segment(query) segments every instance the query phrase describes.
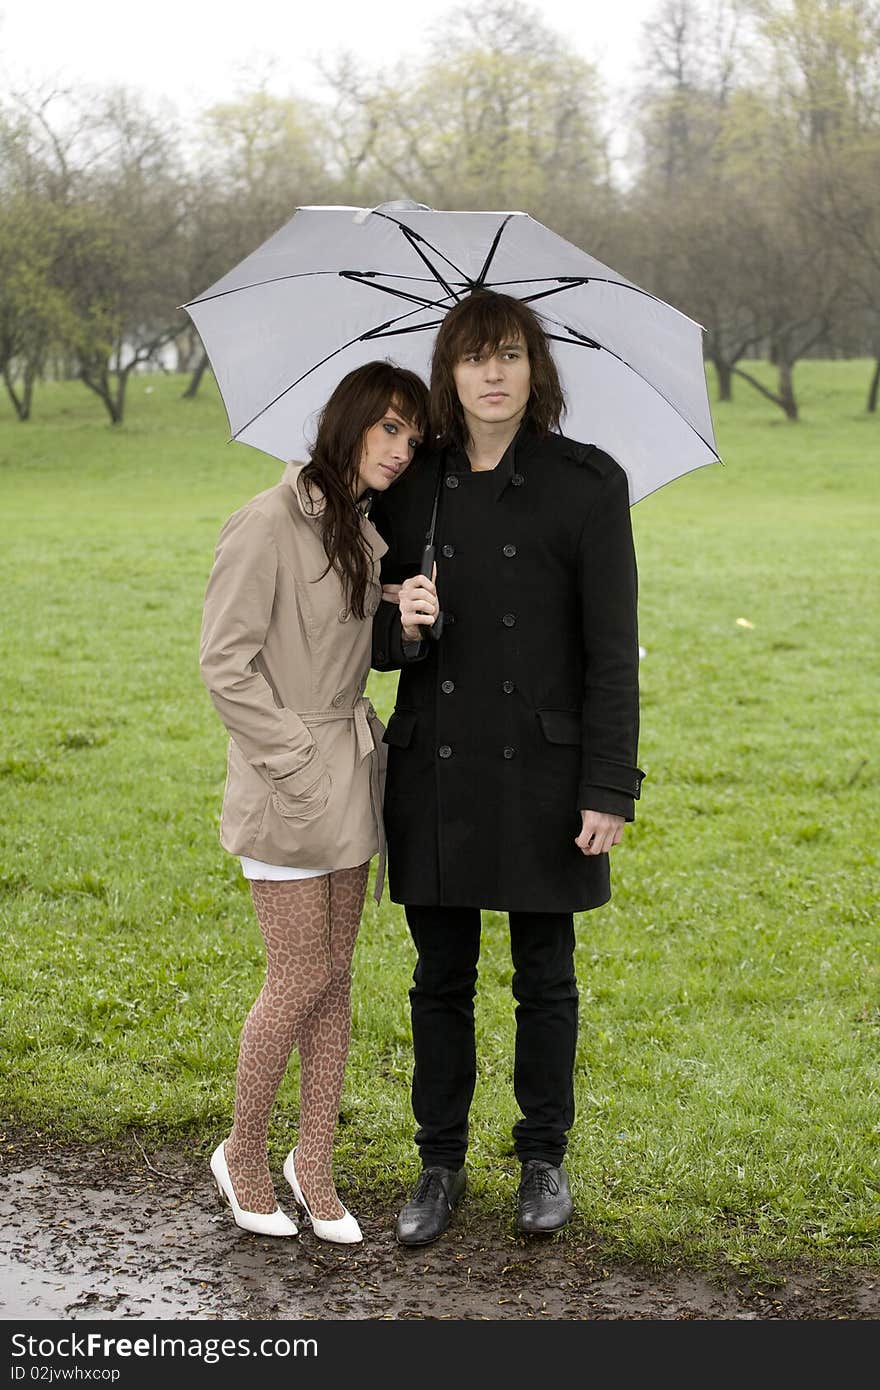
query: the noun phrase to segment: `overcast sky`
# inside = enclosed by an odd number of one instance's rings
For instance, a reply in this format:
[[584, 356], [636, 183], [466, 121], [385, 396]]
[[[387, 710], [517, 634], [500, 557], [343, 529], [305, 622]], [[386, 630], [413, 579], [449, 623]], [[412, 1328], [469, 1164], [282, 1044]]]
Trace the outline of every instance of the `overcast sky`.
[[[315, 61], [346, 49], [378, 69], [396, 70], [401, 58], [425, 56], [429, 50], [428, 31], [432, 23], [457, 7], [457, 0], [263, 0], [145, 0], [133, 5], [121, 0], [0, 0], [0, 70], [5, 86], [30, 88], [52, 78], [68, 84], [117, 82], [142, 89], [148, 97], [169, 97], [182, 113], [227, 98], [263, 77], [272, 92], [321, 96]], [[535, 0], [530, 7], [567, 42], [569, 49], [598, 65], [612, 95], [626, 86], [630, 78], [642, 21], [656, 11], [659, 0]], [[479, 13], [474, 0], [467, 0], [472, 13]]]

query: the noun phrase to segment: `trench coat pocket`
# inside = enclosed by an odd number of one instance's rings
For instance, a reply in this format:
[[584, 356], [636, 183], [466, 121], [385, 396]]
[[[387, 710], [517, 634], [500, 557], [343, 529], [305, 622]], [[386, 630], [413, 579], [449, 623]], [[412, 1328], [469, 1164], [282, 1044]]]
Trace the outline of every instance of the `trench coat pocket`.
[[285, 790], [285, 785], [295, 781], [302, 775], [298, 772], [273, 781], [272, 800], [277, 813], [287, 820], [308, 821], [318, 816], [326, 809], [332, 790], [332, 779], [327, 767], [322, 767], [315, 781], [303, 788]]
[[405, 748], [410, 745], [417, 720], [417, 713], [408, 711], [396, 711], [391, 714], [382, 741], [386, 744], [394, 747]]
[[536, 711], [545, 738], [549, 743], [581, 746], [582, 738], [582, 724], [580, 712], [574, 711], [545, 709]]

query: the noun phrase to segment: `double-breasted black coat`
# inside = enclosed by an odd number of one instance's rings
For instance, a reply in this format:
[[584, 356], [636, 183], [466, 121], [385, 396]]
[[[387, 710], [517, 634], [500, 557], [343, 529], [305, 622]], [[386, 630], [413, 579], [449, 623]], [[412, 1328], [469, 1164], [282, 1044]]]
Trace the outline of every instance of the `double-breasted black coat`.
[[395, 708], [385, 732], [389, 761], [384, 802], [391, 900], [411, 905], [445, 905], [534, 912], [574, 912], [599, 906], [610, 898], [609, 855], [585, 856], [573, 842], [581, 827], [580, 808], [611, 812], [632, 820], [643, 773], [636, 767], [638, 732], [637, 578], [626, 475], [602, 450], [555, 435], [541, 437], [524, 425], [494, 471], [471, 472], [465, 452], [451, 447], [434, 454], [375, 502], [370, 516], [389, 548], [382, 564], [382, 583], [398, 583], [418, 571], [438, 476], [442, 472], [436, 533], [438, 594], [444, 617], [441, 637], [421, 643], [420, 656], [407, 662], [402, 652], [398, 606], [383, 601], [374, 620], [373, 665], [382, 671], [402, 666]]

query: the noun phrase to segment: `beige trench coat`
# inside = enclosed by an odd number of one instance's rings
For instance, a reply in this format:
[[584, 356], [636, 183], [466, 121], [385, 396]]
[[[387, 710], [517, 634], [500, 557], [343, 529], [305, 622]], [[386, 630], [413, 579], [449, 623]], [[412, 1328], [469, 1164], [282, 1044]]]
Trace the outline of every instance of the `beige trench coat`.
[[366, 596], [367, 617], [359, 621], [348, 612], [340, 579], [328, 566], [319, 523], [324, 498], [308, 495], [300, 476], [304, 463], [289, 463], [280, 483], [250, 500], [227, 520], [220, 534], [205, 597], [199, 667], [214, 704], [230, 736], [219, 840], [226, 850], [274, 864], [332, 870], [356, 866], [381, 853], [375, 896], [381, 897], [384, 860], [382, 797], [384, 762], [383, 726], [363, 694], [370, 668], [372, 615], [380, 604], [379, 560], [388, 548], [366, 516], [361, 523], [373, 556], [373, 577]]

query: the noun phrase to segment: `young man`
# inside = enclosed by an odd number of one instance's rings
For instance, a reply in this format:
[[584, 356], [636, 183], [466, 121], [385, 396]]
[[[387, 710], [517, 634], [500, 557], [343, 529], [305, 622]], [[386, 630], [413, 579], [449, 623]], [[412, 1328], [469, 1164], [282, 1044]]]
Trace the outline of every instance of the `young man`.
[[[534, 312], [515, 298], [478, 290], [449, 311], [436, 337], [431, 376], [432, 425], [440, 440], [432, 459], [379, 501], [370, 516], [390, 547], [381, 567], [386, 599], [374, 621], [374, 667], [403, 669], [385, 740], [389, 747], [385, 808], [391, 899], [403, 904], [418, 956], [410, 992], [414, 1059], [412, 1101], [423, 1172], [396, 1225], [401, 1244], [422, 1245], [441, 1235], [464, 1192], [469, 1110], [476, 1078], [474, 1006], [483, 907], [508, 913], [516, 1006], [514, 1090], [522, 1115], [512, 1133], [521, 1168], [517, 1220], [525, 1233], [554, 1232], [570, 1220], [572, 1204], [563, 1160], [574, 1115], [573, 1074], [578, 1026], [573, 913], [601, 906], [610, 898], [609, 850], [620, 841], [643, 775], [636, 766], [638, 727], [637, 581], [626, 475], [609, 455], [556, 433], [565, 403], [548, 343]], [[436, 498], [436, 584], [417, 571]], [[442, 610], [442, 632], [434, 641], [429, 633]]]

